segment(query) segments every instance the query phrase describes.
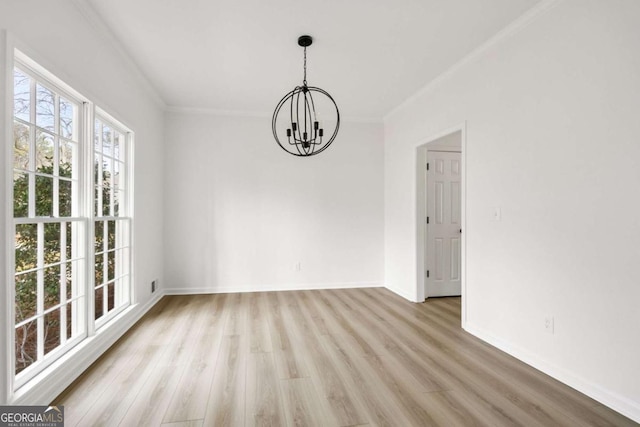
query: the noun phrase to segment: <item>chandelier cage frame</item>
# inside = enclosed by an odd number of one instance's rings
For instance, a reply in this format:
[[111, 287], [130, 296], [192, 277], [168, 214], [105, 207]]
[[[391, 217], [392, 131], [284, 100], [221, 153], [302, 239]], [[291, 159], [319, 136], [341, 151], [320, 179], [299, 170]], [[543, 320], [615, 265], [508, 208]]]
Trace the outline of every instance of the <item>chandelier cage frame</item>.
[[[306, 78], [306, 48], [312, 44], [312, 36], [304, 35], [298, 38], [298, 45], [304, 48], [304, 76], [302, 86], [297, 86], [283, 97], [277, 105], [272, 118], [272, 130], [274, 138], [283, 150], [290, 154], [301, 157], [306, 157], [318, 154], [325, 150], [336, 138], [340, 125], [340, 115], [338, 107], [334, 99], [327, 91], [315, 86], [308, 86]], [[314, 94], [326, 97], [335, 110], [335, 129], [327, 141], [316, 110], [316, 103], [313, 98]], [[283, 143], [278, 135], [278, 121], [281, 111], [286, 111], [288, 105], [289, 115], [288, 125], [286, 129], [286, 138]]]

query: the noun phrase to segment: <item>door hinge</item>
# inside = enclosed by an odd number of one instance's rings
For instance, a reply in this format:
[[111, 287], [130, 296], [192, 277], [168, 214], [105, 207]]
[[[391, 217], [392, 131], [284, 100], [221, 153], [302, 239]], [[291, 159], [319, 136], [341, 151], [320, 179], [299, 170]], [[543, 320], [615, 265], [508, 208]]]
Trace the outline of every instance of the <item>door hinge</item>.
[[429, 218], [427, 215], [426, 220], [426, 224], [429, 224]]
[[426, 277], [429, 278], [429, 273], [430, 275], [429, 271], [430, 270], [426, 270]]
[[426, 163], [426, 169], [428, 172], [429, 168], [429, 163]]

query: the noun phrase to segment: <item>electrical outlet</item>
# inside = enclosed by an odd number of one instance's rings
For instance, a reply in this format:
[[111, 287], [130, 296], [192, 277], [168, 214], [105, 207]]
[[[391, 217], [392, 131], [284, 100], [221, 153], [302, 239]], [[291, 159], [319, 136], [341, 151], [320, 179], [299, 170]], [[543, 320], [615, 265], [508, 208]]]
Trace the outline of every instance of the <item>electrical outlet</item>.
[[545, 331], [551, 334], [555, 333], [554, 332], [554, 317], [552, 316], [546, 316], [544, 320], [544, 323]]
[[151, 293], [154, 293], [156, 290], [156, 280], [153, 280], [151, 283]]

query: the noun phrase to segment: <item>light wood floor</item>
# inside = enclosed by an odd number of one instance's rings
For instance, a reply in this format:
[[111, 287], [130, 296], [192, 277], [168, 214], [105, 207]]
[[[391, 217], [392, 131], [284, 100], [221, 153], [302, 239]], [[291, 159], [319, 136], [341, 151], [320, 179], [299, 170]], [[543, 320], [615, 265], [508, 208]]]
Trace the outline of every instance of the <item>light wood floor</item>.
[[166, 297], [53, 403], [65, 405], [66, 426], [242, 426], [247, 425], [294, 426], [354, 426], [358, 425], [421, 426], [519, 425], [524, 426], [624, 426], [637, 424], [460, 330], [460, 298], [430, 299], [423, 304], [412, 304], [384, 289], [365, 289], [181, 296]]

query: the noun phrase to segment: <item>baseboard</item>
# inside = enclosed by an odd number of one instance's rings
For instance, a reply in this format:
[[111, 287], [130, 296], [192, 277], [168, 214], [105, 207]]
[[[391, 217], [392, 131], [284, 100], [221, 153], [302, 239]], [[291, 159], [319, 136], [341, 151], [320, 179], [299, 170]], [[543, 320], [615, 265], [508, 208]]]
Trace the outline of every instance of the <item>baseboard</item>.
[[409, 294], [403, 291], [389, 287], [385, 287], [385, 288], [403, 298], [411, 302], [423, 302], [421, 301], [417, 301], [417, 299], [415, 293], [411, 294]]
[[471, 334], [559, 381], [596, 400], [606, 406], [637, 422], [640, 422], [640, 403], [627, 398], [591, 382], [563, 368], [561, 368], [542, 359], [529, 351], [514, 345], [483, 330], [467, 322], [464, 329]]
[[261, 284], [260, 286], [254, 285], [223, 286], [213, 287], [204, 287], [198, 288], [194, 287], [186, 288], [175, 288], [165, 289], [164, 293], [168, 295], [214, 294], [221, 293], [236, 293], [259, 292], [285, 291], [306, 290], [331, 289], [367, 288], [372, 287], [382, 287], [382, 284], [371, 282], [351, 282], [349, 283], [341, 282], [337, 283], [287, 284]]
[[159, 291], [144, 305], [134, 305], [117, 316], [115, 320], [95, 335], [83, 341], [24, 386], [17, 390], [10, 399], [9, 404], [14, 405], [48, 405], [103, 354], [157, 303], [165, 293]]

